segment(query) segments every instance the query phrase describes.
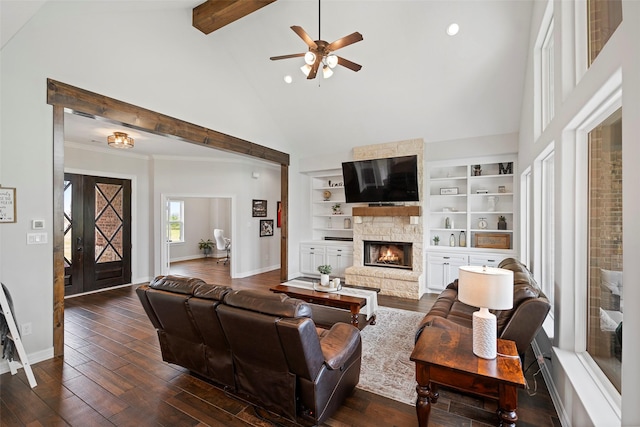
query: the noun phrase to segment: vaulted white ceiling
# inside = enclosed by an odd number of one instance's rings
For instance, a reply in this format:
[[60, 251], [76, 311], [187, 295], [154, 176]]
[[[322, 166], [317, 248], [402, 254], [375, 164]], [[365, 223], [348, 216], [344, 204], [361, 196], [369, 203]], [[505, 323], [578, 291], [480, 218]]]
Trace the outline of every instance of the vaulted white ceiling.
[[[279, 0], [229, 25], [204, 37], [204, 42], [184, 49], [203, 49], [202, 56], [218, 55], [231, 59], [227, 65], [243, 78], [258, 104], [265, 106], [263, 114], [273, 123], [278, 135], [265, 135], [265, 141], [283, 137], [293, 153], [304, 157], [332, 151], [345, 151], [348, 147], [422, 137], [427, 142], [518, 132], [519, 128], [532, 2], [523, 0], [368, 0], [322, 0], [321, 38], [329, 42], [356, 31], [364, 35], [364, 40], [340, 50], [337, 54], [364, 66], [358, 73], [338, 66], [330, 79], [306, 80], [300, 70], [302, 58], [272, 61], [268, 57], [307, 51], [304, 42], [288, 27], [300, 24], [315, 40], [318, 35], [318, 2], [303, 0]], [[37, 3], [1, 0], [3, 46], [29, 17], [38, 11]], [[189, 0], [166, 2], [149, 0], [142, 2], [117, 1], [117, 7], [126, 12], [127, 8], [144, 9], [172, 8], [178, 14], [189, 14], [202, 0]], [[87, 144], [97, 136], [87, 134], [86, 125], [74, 129], [72, 119], [65, 129], [67, 140]], [[446, 35], [446, 27], [453, 22], [460, 24], [460, 33], [453, 37]], [[239, 126], [232, 136], [250, 140]], [[284, 83], [284, 75], [292, 75], [292, 84]], [[185, 78], [189, 78], [189, 65], [185, 64]], [[104, 123], [96, 122], [96, 128], [105, 128]]]

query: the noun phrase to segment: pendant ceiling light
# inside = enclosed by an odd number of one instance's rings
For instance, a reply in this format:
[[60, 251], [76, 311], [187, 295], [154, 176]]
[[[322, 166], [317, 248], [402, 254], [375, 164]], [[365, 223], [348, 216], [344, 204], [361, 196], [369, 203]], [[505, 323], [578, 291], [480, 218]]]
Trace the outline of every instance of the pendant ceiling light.
[[109, 146], [113, 148], [134, 148], [134, 140], [125, 133], [121, 132], [114, 132], [114, 134], [107, 137], [107, 141]]
[[349, 45], [363, 40], [363, 36], [359, 32], [355, 32], [331, 43], [322, 40], [320, 36], [321, 17], [320, 0], [319, 0], [318, 15], [319, 37], [314, 42], [301, 26], [292, 26], [291, 29], [308, 45], [309, 49], [306, 53], [301, 53], [271, 57], [270, 60], [276, 60], [300, 57], [304, 57], [305, 64], [301, 67], [301, 71], [307, 76], [307, 79], [314, 79], [317, 75], [320, 68], [322, 65], [322, 74], [325, 79], [330, 77], [334, 74], [332, 69], [339, 65], [343, 66], [357, 72], [362, 68], [362, 66], [338, 56], [332, 52]]

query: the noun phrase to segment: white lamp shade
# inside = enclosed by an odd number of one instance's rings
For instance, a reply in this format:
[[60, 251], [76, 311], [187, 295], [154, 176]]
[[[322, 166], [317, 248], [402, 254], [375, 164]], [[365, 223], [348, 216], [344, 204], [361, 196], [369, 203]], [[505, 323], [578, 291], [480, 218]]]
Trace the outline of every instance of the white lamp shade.
[[325, 65], [323, 68], [323, 77], [326, 79], [330, 78], [333, 74], [333, 71], [329, 68], [330, 67]]
[[476, 307], [500, 310], [511, 309], [513, 305], [513, 271], [499, 268], [479, 266], [463, 266], [459, 267], [458, 290], [458, 299], [465, 304]]

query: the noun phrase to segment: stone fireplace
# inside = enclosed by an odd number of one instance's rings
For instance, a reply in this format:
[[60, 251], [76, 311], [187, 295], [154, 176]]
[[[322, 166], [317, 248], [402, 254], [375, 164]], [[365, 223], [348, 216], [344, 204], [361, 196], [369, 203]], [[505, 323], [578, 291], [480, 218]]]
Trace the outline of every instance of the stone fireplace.
[[363, 243], [364, 265], [378, 267], [406, 269], [412, 270], [412, 242], [395, 242], [369, 241], [365, 240]]
[[[423, 246], [424, 236], [423, 219], [421, 215], [421, 202], [407, 202], [403, 206], [353, 207], [353, 255], [354, 265], [345, 270], [346, 283], [380, 289], [380, 294], [413, 299], [419, 299], [426, 291], [424, 275], [424, 261]], [[354, 160], [361, 160], [409, 155], [418, 155], [418, 176], [420, 200], [424, 200], [422, 187], [423, 175], [424, 141], [420, 139], [354, 148]], [[371, 242], [379, 246], [372, 249]], [[370, 242], [366, 250], [364, 242]], [[399, 245], [403, 246], [400, 251]]]

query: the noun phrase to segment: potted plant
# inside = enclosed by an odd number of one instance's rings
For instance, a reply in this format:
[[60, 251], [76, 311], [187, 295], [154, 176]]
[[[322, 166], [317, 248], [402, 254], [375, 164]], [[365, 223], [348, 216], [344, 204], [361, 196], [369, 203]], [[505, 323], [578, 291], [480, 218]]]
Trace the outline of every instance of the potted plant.
[[440, 239], [438, 235], [436, 235], [435, 237], [434, 235], [433, 242], [434, 242], [434, 246], [438, 246], [439, 244]]
[[340, 203], [336, 203], [332, 206], [332, 210], [334, 215], [338, 215], [342, 213], [341, 210], [341, 205]]
[[198, 244], [199, 249], [204, 251], [203, 252], [205, 256], [205, 257], [211, 254], [214, 246], [214, 242], [210, 239], [204, 240], [202, 238]]
[[328, 286], [329, 282], [329, 273], [330, 275], [332, 269], [331, 265], [321, 265], [317, 267], [320, 274], [320, 284], [323, 286]]
[[499, 216], [497, 226], [498, 230], [506, 230], [507, 228], [507, 224], [505, 216], [501, 216], [503, 215]]

